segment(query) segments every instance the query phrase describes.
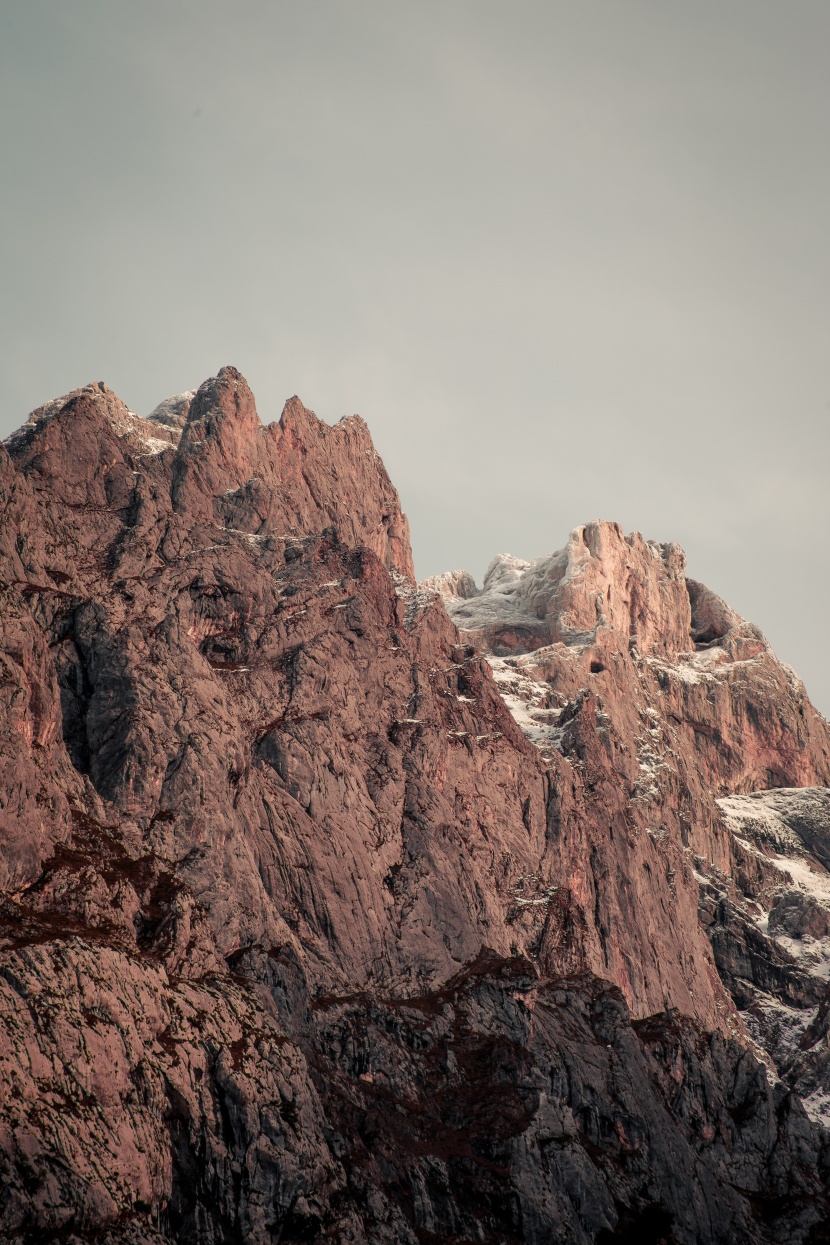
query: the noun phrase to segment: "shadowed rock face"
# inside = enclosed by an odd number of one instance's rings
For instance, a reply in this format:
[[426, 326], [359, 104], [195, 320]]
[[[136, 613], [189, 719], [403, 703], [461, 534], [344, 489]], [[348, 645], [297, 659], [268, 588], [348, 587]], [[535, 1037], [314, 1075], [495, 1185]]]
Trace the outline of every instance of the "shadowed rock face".
[[[405, 515], [358, 417], [327, 427], [293, 398], [277, 423], [263, 428], [244, 378], [231, 368], [140, 420], [101, 384], [44, 406], [0, 450], [0, 618], [3, 631], [2, 832], [0, 1135], [2, 1240], [414, 1242], [814, 1241], [827, 1217], [825, 1136], [794, 1093], [822, 1076], [818, 1062], [774, 1084], [756, 1053], [772, 1044], [747, 1010], [746, 963], [789, 1004], [809, 1006], [817, 1044], [826, 1025], [815, 980], [779, 938], [824, 938], [821, 896], [771, 881], [753, 929], [748, 880], [766, 868], [717, 801], [773, 787], [825, 789], [830, 779], [829, 729], [758, 632], [685, 574], [683, 552], [599, 523], [575, 530], [565, 551], [533, 564], [497, 559], [482, 592], [462, 573], [415, 585]], [[813, 818], [809, 852], [820, 870], [822, 832]]]

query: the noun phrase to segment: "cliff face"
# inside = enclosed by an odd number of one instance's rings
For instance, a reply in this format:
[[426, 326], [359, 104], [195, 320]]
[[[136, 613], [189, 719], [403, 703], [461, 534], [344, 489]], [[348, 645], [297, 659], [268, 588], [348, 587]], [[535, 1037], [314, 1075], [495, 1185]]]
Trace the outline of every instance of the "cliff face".
[[[293, 398], [277, 424], [262, 427], [245, 380], [229, 369], [141, 420], [100, 384], [43, 407], [0, 450], [0, 576], [3, 585], [2, 910], [0, 1150], [5, 1188], [0, 1217], [4, 1239], [142, 1241], [815, 1241], [827, 1215], [825, 1137], [790, 1086], [803, 1090], [821, 1117], [821, 1060], [782, 1061], [771, 1026], [796, 997], [803, 1052], [819, 1047], [826, 1023], [819, 967], [780, 939], [812, 937], [823, 921], [818, 842], [830, 844], [830, 818], [785, 856], [807, 869], [811, 901], [786, 900], [760, 839], [749, 842], [729, 801], [771, 788], [826, 788], [830, 779], [829, 728], [756, 630], [685, 574], [683, 553], [599, 523], [575, 530], [565, 550], [531, 565], [498, 558], [481, 592], [462, 572], [415, 585], [405, 516], [361, 420], [326, 427]], [[744, 971], [757, 944], [780, 972]], [[789, 1082], [766, 1072], [775, 1057]]]

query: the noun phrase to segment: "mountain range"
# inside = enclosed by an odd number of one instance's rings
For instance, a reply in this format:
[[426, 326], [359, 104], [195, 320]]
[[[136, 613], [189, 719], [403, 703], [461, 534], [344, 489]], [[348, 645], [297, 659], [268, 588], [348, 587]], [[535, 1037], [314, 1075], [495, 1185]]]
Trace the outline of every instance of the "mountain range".
[[245, 379], [231, 367], [139, 418], [100, 382], [42, 406], [0, 448], [0, 1009], [0, 1240], [115, 1245], [347, 1242], [356, 1245], [707, 1245], [830, 1242], [830, 727], [758, 629], [687, 573], [683, 550], [600, 521], [575, 527], [561, 550], [531, 563], [499, 554], [479, 587], [464, 570], [415, 582], [407, 519], [363, 421], [355, 415], [329, 427], [292, 397], [277, 422], [264, 427]]

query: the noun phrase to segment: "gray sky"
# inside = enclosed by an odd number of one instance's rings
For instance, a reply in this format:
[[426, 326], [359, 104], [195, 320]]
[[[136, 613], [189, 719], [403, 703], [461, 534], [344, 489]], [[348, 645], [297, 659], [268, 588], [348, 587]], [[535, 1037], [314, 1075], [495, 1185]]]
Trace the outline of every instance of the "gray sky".
[[357, 410], [366, 418], [410, 516], [418, 574], [465, 566], [479, 578], [496, 551], [533, 557], [562, 546], [572, 525], [600, 516], [686, 546], [690, 570], [763, 628], [781, 657], [797, 667], [818, 706], [830, 715], [828, 488], [830, 433], [830, 6], [826, 0], [389, 0], [0, 0], [1, 436], [20, 424], [34, 405], [93, 379], [105, 379], [139, 414], [233, 362], [248, 377], [267, 423], [294, 392], [329, 422]]

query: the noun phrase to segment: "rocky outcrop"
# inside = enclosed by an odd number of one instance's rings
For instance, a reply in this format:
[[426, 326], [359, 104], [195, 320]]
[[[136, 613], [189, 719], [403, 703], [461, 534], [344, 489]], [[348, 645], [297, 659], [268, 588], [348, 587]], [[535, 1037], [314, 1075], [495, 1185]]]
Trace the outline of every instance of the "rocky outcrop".
[[[0, 1225], [8, 1240], [208, 1241], [813, 1241], [826, 1214], [825, 1139], [794, 1093], [802, 1081], [775, 1081], [740, 988], [745, 958], [713, 930], [750, 926], [721, 916], [750, 902], [740, 880], [764, 872], [717, 800], [775, 786], [828, 785], [830, 736], [794, 676], [777, 662], [761, 635], [685, 574], [683, 554], [600, 523], [576, 530], [564, 552], [532, 564], [499, 558], [481, 591], [462, 573], [417, 587], [401, 505], [359, 418], [328, 427], [292, 398], [278, 423], [262, 427], [245, 380], [231, 368], [141, 420], [100, 384], [38, 410], [0, 453], [0, 548], [3, 586], [2, 1037], [0, 1128], [4, 1188]], [[824, 911], [789, 889], [768, 894], [771, 930], [758, 930], [768, 986], [824, 1024], [812, 976], [783, 952], [781, 939], [815, 937]]]
[[[451, 612], [459, 627], [476, 636], [496, 655], [543, 646], [538, 643], [521, 643], [525, 628], [546, 645], [561, 642], [569, 646], [618, 648], [621, 644], [637, 647], [640, 652], [679, 652], [688, 647], [692, 626], [689, 594], [685, 578], [685, 555], [678, 545], [647, 542], [637, 533], [626, 538], [618, 524], [596, 522], [574, 529], [565, 549], [530, 564], [506, 554], [493, 559], [479, 594], [464, 572], [452, 572], [425, 582], [440, 593], [456, 597]], [[463, 594], [452, 589], [457, 582], [465, 587]]]
[[735, 866], [730, 875], [710, 870], [701, 875], [701, 919], [709, 934], [720, 974], [741, 1011], [748, 1031], [774, 1061], [774, 1066], [787, 1085], [798, 1092], [810, 1117], [830, 1127], [830, 1099], [826, 1042], [830, 950], [830, 791], [826, 787], [762, 791], [718, 801], [734, 842]]

